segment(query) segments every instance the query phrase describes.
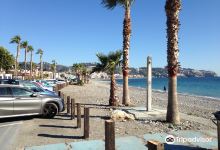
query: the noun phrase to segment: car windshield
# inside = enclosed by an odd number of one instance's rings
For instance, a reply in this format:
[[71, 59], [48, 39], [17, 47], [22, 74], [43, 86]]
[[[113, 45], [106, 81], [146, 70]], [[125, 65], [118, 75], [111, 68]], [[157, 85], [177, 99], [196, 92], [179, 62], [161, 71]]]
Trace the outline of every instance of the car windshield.
[[38, 86], [35, 84], [31, 82], [23, 82], [22, 85], [27, 88], [35, 92], [44, 92], [44, 90], [39, 86]]

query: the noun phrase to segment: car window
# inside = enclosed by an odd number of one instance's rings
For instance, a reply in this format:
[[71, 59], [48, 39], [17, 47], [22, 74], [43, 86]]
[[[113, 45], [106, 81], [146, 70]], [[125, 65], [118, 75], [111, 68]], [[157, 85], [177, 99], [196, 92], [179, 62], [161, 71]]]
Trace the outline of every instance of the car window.
[[0, 87], [0, 96], [11, 96], [9, 91], [7, 87]]
[[32, 92], [26, 89], [14, 87], [11, 88], [14, 96], [29, 96], [33, 94]]
[[35, 92], [43, 92], [45, 91], [34, 84], [32, 83], [23, 83], [23, 86], [29, 89], [30, 90], [34, 91]]

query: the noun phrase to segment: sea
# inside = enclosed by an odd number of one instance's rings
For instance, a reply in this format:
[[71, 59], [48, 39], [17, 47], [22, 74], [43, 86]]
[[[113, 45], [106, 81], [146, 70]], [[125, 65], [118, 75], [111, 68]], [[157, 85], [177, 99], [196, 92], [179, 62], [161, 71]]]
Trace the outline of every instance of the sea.
[[[178, 93], [186, 94], [189, 95], [204, 96], [209, 97], [216, 98], [220, 100], [220, 77], [205, 77], [201, 78], [195, 77], [178, 77], [178, 81], [177, 82], [178, 86], [177, 87]], [[164, 85], [168, 90], [168, 78], [153, 78], [152, 81], [152, 86], [153, 90], [162, 91], [164, 90]], [[144, 88], [146, 88], [147, 84], [146, 78], [131, 78], [133, 79], [129, 79], [129, 86]], [[123, 83], [123, 79], [117, 79], [117, 83], [122, 85]]]

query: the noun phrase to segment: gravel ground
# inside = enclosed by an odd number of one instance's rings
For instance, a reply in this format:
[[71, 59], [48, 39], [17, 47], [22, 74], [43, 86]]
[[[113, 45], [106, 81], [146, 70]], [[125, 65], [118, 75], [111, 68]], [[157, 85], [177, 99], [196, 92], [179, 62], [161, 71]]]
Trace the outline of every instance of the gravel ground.
[[[32, 146], [56, 143], [60, 143], [69, 142], [80, 141], [84, 139], [82, 138], [83, 132], [83, 128], [79, 129], [76, 128], [76, 120], [70, 120], [68, 115], [64, 112], [52, 119], [48, 119], [36, 118], [24, 121], [23, 127], [19, 131], [19, 135], [16, 142], [12, 145], [11, 144], [11, 149], [21, 149], [25, 146]], [[109, 91], [109, 87], [108, 82], [101, 82], [93, 81], [88, 84], [81, 86], [71, 85], [63, 89], [62, 92], [65, 96], [70, 96], [76, 100], [76, 103], [80, 103], [89, 107], [90, 107], [90, 139], [104, 139], [104, 121], [110, 118], [110, 111], [112, 108], [108, 107]], [[181, 124], [177, 126], [172, 125], [161, 120], [156, 121], [148, 120], [136, 120], [130, 121], [116, 122], [115, 129], [116, 127], [116, 137], [128, 136], [130, 135], [139, 137], [146, 133], [167, 132], [174, 130], [204, 130], [217, 129], [209, 124], [208, 122], [206, 126], [193, 121], [193, 119], [185, 118], [181, 118]], [[220, 106], [220, 101], [209, 98], [204, 97], [200, 97], [185, 95], [178, 95], [180, 112], [187, 114], [187, 115], [205, 118], [209, 121], [212, 116], [212, 112], [219, 110]], [[130, 87], [130, 94], [132, 103], [136, 106], [145, 106], [146, 94], [145, 89]], [[153, 94], [153, 107], [165, 109], [167, 104], [167, 93], [158, 92], [154, 91]], [[119, 86], [117, 89], [117, 94], [119, 97], [121, 103], [122, 92], [122, 88]], [[82, 120], [82, 128], [83, 126], [83, 118]], [[82, 113], [83, 116], [83, 110]]]

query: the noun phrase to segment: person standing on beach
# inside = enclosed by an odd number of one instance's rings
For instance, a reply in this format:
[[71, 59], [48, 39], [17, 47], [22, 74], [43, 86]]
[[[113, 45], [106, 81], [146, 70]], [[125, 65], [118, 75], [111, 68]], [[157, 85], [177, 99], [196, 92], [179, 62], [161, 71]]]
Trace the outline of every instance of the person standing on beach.
[[164, 86], [164, 92], [166, 92], [166, 86]]

